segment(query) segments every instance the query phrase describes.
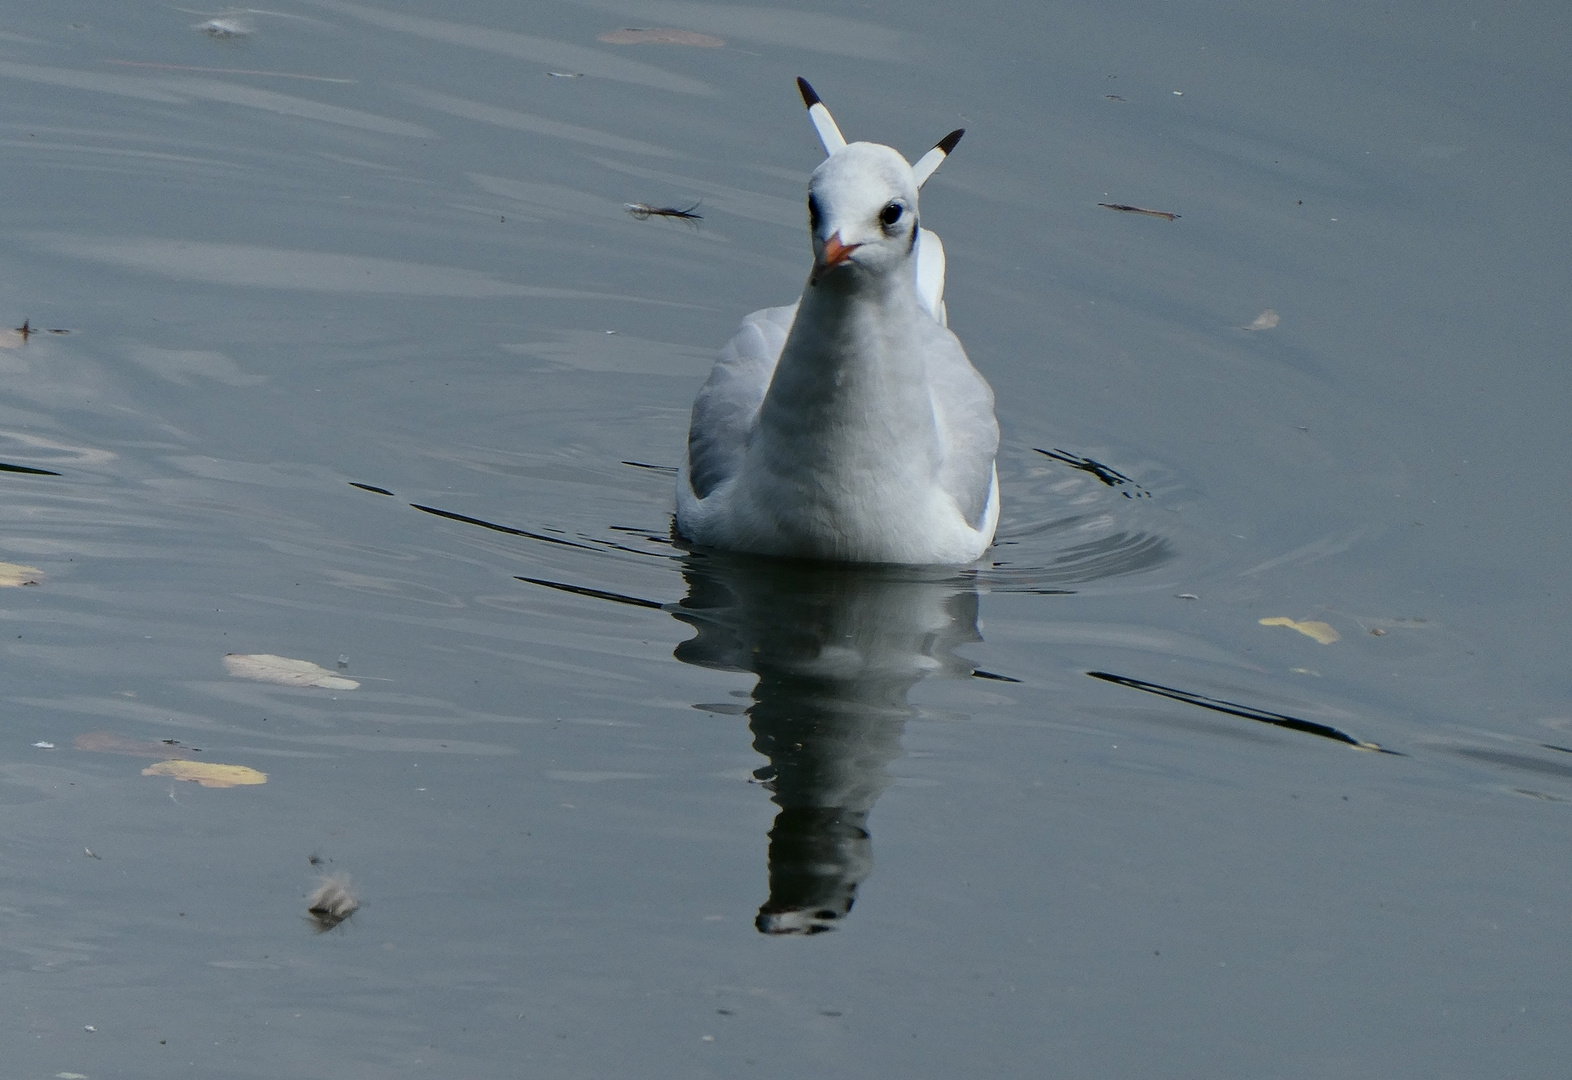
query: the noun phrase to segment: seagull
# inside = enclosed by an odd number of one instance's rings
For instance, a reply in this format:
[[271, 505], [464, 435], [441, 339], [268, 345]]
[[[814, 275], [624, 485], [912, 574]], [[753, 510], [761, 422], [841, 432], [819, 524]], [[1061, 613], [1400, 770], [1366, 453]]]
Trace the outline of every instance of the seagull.
[[978, 560], [992, 543], [1000, 512], [995, 459], [999, 438], [992, 391], [948, 327], [943, 297], [945, 261], [939, 237], [919, 224], [918, 191], [958, 143], [965, 129], [953, 131], [912, 165], [892, 147], [868, 142], [847, 143], [828, 110], [805, 79], [797, 83], [827, 156], [812, 174], [807, 203], [814, 263], [799, 301], [750, 313], [721, 354], [693, 406], [686, 459], [678, 474], [676, 525], [681, 536], [698, 545], [756, 554], [850, 563], [962, 565]]

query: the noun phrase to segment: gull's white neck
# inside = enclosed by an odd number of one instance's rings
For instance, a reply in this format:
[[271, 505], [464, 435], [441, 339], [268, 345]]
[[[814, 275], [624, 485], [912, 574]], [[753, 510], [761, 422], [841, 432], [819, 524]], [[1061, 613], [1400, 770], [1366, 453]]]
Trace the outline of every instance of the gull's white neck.
[[860, 499], [866, 486], [878, 482], [898, 488], [904, 476], [929, 475], [939, 452], [938, 434], [915, 328], [932, 321], [919, 305], [915, 285], [915, 260], [908, 259], [887, 274], [831, 273], [808, 283], [760, 413], [755, 449], [766, 458], [772, 473], [810, 478], [821, 493], [833, 495], [836, 489]]

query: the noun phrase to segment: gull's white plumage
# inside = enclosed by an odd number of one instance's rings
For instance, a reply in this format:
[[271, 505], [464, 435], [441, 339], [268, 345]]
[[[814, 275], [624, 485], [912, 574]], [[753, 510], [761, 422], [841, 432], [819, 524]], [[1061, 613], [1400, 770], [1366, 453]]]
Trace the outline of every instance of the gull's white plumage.
[[817, 94], [798, 80], [828, 156], [812, 176], [809, 203], [815, 265], [798, 304], [752, 312], [723, 351], [693, 407], [686, 462], [678, 474], [677, 529], [698, 544], [754, 553], [851, 562], [957, 565], [978, 559], [992, 542], [999, 510], [995, 456], [999, 439], [992, 392], [946, 325], [943, 248], [938, 237], [918, 224], [918, 189], [960, 139], [956, 131], [912, 166], [888, 146], [862, 142], [847, 144]]

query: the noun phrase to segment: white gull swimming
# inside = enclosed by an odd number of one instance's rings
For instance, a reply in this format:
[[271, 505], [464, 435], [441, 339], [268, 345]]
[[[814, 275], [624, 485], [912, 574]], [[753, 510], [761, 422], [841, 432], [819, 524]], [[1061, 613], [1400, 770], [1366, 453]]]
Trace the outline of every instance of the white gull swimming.
[[959, 565], [977, 560], [992, 543], [1000, 509], [995, 459], [999, 436], [992, 392], [945, 323], [943, 244], [919, 224], [918, 192], [963, 134], [954, 131], [913, 165], [887, 145], [845, 141], [829, 112], [806, 82], [797, 80], [828, 157], [812, 174], [808, 204], [814, 264], [799, 302], [750, 313], [722, 353], [693, 407], [685, 465], [679, 470], [676, 520], [679, 533], [696, 544], [751, 553], [844, 562]]

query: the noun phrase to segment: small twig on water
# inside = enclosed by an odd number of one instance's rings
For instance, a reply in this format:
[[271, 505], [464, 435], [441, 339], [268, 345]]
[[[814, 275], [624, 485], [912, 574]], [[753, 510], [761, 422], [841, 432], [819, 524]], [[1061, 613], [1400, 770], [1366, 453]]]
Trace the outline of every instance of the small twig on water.
[[1178, 219], [1181, 215], [1169, 212], [1149, 209], [1123, 204], [1099, 203], [1099, 206], [1122, 212], [1133, 213], [1162, 218], [1171, 221]]
[[686, 209], [671, 207], [660, 207], [642, 203], [633, 203], [625, 204], [625, 208], [629, 214], [640, 220], [645, 220], [651, 217], [660, 217], [687, 220], [702, 220], [702, 216], [695, 212], [700, 203], [696, 202]]

